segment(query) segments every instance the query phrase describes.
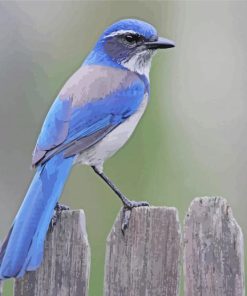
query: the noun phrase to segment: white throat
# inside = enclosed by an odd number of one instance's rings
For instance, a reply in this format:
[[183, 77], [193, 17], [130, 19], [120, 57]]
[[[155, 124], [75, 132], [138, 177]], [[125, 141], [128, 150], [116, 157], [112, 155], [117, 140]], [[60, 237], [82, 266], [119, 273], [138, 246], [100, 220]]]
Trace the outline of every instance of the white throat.
[[136, 72], [141, 75], [145, 75], [148, 80], [149, 80], [149, 73], [150, 71], [152, 58], [154, 54], [154, 52], [148, 52], [144, 51], [134, 55], [132, 58], [127, 61], [123, 61], [122, 64], [124, 67], [131, 71]]

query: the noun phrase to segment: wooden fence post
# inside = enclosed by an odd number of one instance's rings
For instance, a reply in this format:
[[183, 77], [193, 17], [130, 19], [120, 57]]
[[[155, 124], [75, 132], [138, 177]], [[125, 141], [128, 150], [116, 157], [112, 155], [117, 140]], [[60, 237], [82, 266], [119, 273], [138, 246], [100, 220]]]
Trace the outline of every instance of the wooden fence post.
[[225, 199], [217, 197], [196, 198], [191, 204], [185, 219], [184, 228], [184, 263], [185, 285], [185, 296], [217, 296], [221, 295], [228, 296], [244, 296], [244, 262], [243, 239], [242, 231], [233, 216], [230, 208]]
[[15, 296], [84, 296], [88, 295], [88, 289], [90, 265], [90, 249], [87, 237], [84, 212], [81, 209], [76, 211], [63, 211], [53, 231], [48, 233], [45, 245], [45, 251], [44, 260], [40, 268], [34, 272], [29, 272], [21, 279], [16, 280], [15, 284], [14, 293]]
[[107, 239], [105, 266], [104, 296], [141, 296], [145, 295], [152, 296], [178, 296], [179, 276], [180, 235], [180, 227], [178, 219], [178, 213], [175, 208], [157, 207], [143, 207], [133, 209], [132, 212], [129, 227], [123, 236], [121, 229], [121, 220], [122, 210], [118, 216]]
[[0, 279], [0, 296], [2, 296], [3, 290], [3, 283]]

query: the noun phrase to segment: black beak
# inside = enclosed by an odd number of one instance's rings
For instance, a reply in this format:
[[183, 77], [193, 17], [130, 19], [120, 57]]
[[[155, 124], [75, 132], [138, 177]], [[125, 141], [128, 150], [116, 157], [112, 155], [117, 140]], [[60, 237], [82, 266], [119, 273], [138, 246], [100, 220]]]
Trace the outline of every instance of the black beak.
[[146, 47], [149, 49], [155, 49], [170, 48], [175, 47], [175, 43], [174, 42], [170, 40], [165, 38], [159, 37], [158, 40], [155, 41], [145, 42]]

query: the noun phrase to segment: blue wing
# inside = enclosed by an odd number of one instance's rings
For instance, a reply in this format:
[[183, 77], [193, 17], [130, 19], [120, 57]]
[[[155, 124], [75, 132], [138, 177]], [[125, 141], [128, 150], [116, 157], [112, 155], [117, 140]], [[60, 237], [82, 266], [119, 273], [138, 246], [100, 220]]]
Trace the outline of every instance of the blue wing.
[[67, 98], [64, 100], [60, 100], [58, 97], [54, 102], [49, 111], [44, 122], [34, 150], [33, 155], [32, 163], [34, 166], [46, 155], [47, 151], [51, 150], [56, 147], [63, 142], [66, 138], [68, 134], [70, 117], [71, 116], [72, 98]]
[[136, 112], [143, 98], [145, 91], [145, 86], [141, 79], [137, 79], [124, 88], [116, 91], [104, 97], [100, 97], [79, 106], [73, 106], [72, 96], [65, 99], [57, 98], [51, 108], [46, 118], [37, 142], [33, 156], [33, 166], [44, 162], [59, 152], [64, 151], [65, 156], [70, 156], [81, 152], [88, 148], [100, 140], [113, 129], [124, 121], [130, 116]]

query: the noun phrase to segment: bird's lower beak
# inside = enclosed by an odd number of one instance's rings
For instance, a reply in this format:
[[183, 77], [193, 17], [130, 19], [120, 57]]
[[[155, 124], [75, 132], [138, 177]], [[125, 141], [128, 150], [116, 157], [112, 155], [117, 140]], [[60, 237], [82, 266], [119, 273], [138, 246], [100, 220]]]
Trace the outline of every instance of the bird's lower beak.
[[149, 49], [155, 49], [170, 48], [175, 47], [175, 45], [174, 41], [172, 41], [168, 39], [160, 37], [159, 36], [158, 40], [155, 41], [145, 42], [146, 47]]

